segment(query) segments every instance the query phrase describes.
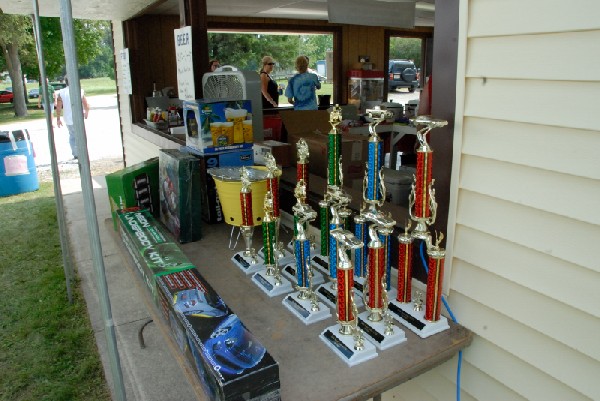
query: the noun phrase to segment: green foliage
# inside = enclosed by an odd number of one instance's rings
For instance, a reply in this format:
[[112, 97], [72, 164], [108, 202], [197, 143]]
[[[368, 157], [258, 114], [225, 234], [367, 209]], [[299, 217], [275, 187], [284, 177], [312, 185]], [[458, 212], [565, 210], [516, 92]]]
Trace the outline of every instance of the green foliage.
[[239, 69], [246, 70], [259, 70], [262, 57], [269, 54], [276, 60], [278, 69], [293, 71], [296, 57], [303, 54], [308, 56], [311, 61], [310, 68], [315, 68], [317, 60], [325, 59], [325, 51], [332, 49], [333, 35], [276, 35], [233, 33], [209, 33], [208, 37], [209, 49], [209, 58], [216, 58], [220, 60], [221, 65], [232, 65]]
[[418, 38], [390, 37], [390, 44], [389, 59], [408, 59], [413, 60], [416, 66], [420, 67], [422, 62], [421, 51], [421, 47], [422, 39]]
[[0, 305], [0, 382], [0, 401], [41, 400], [110, 400], [84, 301], [77, 282], [74, 287], [74, 304], [69, 304], [67, 300], [54, 195], [51, 183], [41, 183], [39, 191], [8, 197], [0, 198], [0, 237], [5, 239], [5, 252], [0, 252], [0, 291], [2, 298]]

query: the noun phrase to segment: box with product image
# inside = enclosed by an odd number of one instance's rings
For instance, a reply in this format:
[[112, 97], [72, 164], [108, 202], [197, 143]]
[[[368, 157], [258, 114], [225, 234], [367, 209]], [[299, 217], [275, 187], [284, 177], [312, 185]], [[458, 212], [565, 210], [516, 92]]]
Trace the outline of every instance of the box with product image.
[[[288, 142], [292, 147], [291, 152], [292, 156], [296, 155], [296, 144], [300, 138], [304, 138], [309, 148], [309, 169], [310, 173], [327, 178], [328, 156], [327, 150], [328, 142], [328, 134], [331, 129], [328, 112], [324, 110], [308, 111], [285, 110], [280, 112], [283, 123], [288, 133]], [[364, 177], [366, 163], [368, 156], [368, 136], [342, 133], [341, 138], [343, 174], [344, 179], [350, 180]]]
[[159, 295], [159, 307], [170, 326], [172, 335], [190, 364], [194, 367], [201, 384], [209, 399], [227, 401], [240, 400], [271, 401], [280, 399], [280, 388], [278, 364], [259, 341], [245, 326], [239, 318], [227, 305], [196, 269], [184, 271], [161, 276], [157, 280]]
[[158, 190], [159, 174], [159, 158], [155, 157], [112, 173], [105, 176], [115, 232], [118, 228], [118, 223], [117, 210], [136, 206], [150, 210], [154, 217], [159, 218], [159, 194]]
[[201, 221], [202, 211], [200, 169], [200, 162], [195, 156], [173, 149], [161, 149], [159, 153], [160, 211], [160, 219], [173, 235], [181, 243], [191, 242], [201, 239]]
[[156, 278], [162, 275], [194, 268], [194, 266], [184, 254], [174, 239], [152, 215], [148, 210], [135, 207], [128, 209], [118, 210], [120, 236], [144, 282], [153, 296], [154, 300], [157, 301]]
[[222, 151], [251, 148], [253, 141], [252, 110], [250, 100], [201, 99], [194, 101], [185, 101], [183, 105], [184, 113], [184, 120], [186, 131], [186, 146], [196, 149], [204, 154]]
[[195, 149], [186, 146], [181, 150], [185, 153], [190, 153], [199, 159], [202, 212], [202, 219], [209, 224], [221, 223], [224, 219], [214, 180], [207, 171], [211, 167], [231, 167], [252, 166], [254, 162], [252, 149], [219, 152], [206, 154], [202, 154]]

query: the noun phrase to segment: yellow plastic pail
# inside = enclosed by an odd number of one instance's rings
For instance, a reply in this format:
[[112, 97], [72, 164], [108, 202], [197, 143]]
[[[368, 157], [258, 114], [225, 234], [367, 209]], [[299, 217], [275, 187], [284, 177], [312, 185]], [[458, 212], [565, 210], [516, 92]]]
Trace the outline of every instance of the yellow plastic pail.
[[[209, 169], [209, 173], [213, 176], [226, 223], [235, 226], [242, 226], [242, 219], [240, 193], [242, 187], [241, 178], [240, 167], [224, 167], [222, 168], [213, 168]], [[253, 226], [261, 225], [264, 215], [264, 199], [267, 191], [266, 170], [265, 166], [252, 166], [245, 169], [249, 169], [250, 173], [252, 196], [252, 210]]]

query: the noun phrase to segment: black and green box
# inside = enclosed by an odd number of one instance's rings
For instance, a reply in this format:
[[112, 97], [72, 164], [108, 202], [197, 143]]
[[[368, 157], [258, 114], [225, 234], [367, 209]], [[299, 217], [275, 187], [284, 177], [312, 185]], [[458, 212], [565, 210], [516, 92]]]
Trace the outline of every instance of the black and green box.
[[160, 219], [180, 243], [192, 242], [201, 239], [202, 199], [200, 169], [200, 160], [194, 156], [175, 149], [161, 149], [159, 154], [160, 210]]
[[156, 277], [195, 268], [169, 233], [152, 215], [149, 210], [136, 208], [117, 211], [121, 238], [143, 280], [154, 297], [157, 301]]
[[159, 195], [158, 191], [159, 175], [159, 158], [155, 157], [140, 163], [125, 168], [116, 172], [109, 174], [105, 177], [107, 186], [110, 205], [115, 231], [118, 227], [117, 210], [124, 209], [136, 206], [150, 210], [154, 217], [159, 218]]

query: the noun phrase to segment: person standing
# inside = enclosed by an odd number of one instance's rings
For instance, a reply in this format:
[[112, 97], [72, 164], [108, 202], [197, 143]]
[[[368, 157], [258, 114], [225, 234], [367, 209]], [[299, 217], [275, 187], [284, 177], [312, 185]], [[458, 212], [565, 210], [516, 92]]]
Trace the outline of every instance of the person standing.
[[213, 72], [218, 68], [220, 67], [220, 63], [218, 59], [211, 59], [209, 62], [209, 72]]
[[317, 110], [318, 108], [316, 97], [316, 89], [321, 89], [321, 84], [316, 74], [307, 71], [308, 67], [308, 58], [305, 56], [298, 56], [296, 60], [295, 66], [298, 73], [292, 77], [289, 81], [285, 91], [285, 94], [291, 104], [293, 104], [295, 110]]
[[[49, 100], [51, 113], [54, 109], [55, 104], [56, 100], [56, 92], [54, 87], [53, 86], [49, 84], [49, 80], [46, 77], [47, 91], [46, 93]], [[43, 86], [42, 88], [41, 82], [39, 87], [38, 94], [38, 108], [42, 108], [43, 106], [45, 109], [44, 95]]]
[[260, 71], [261, 86], [262, 98], [263, 109], [278, 107], [278, 98], [279, 100], [278, 86], [274, 79], [271, 77], [270, 73], [273, 71], [275, 63], [273, 58], [270, 56], [264, 56], [262, 59], [262, 67]]
[[[62, 127], [61, 114], [64, 110], [64, 118], [69, 134], [69, 142], [73, 158], [78, 160], [78, 154], [75, 136], [75, 129], [73, 123], [73, 116], [69, 90], [69, 83], [67, 78], [65, 78], [66, 86], [58, 92], [56, 104], [56, 111], [57, 125], [60, 129], [61, 125]], [[89, 113], [89, 106], [83, 90], [81, 88], [81, 98], [83, 109], [83, 115], [86, 120]]]

